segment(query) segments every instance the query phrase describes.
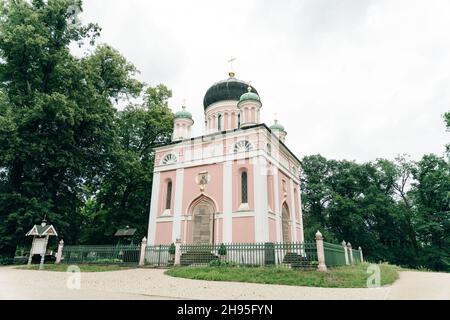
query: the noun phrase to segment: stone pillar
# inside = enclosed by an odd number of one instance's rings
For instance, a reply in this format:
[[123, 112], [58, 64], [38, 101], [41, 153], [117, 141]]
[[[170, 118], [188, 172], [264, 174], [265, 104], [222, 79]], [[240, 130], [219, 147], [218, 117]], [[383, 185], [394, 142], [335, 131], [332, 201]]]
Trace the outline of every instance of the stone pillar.
[[58, 250], [56, 256], [56, 262], [54, 263], [58, 264], [61, 263], [62, 257], [63, 252], [64, 242], [65, 241], [61, 240], [58, 245]]
[[172, 238], [172, 242], [174, 242], [181, 237], [182, 204], [183, 198], [184, 174], [184, 169], [177, 169], [176, 171], [175, 190], [174, 194], [173, 215]]
[[354, 265], [354, 260], [352, 247], [350, 241], [347, 245], [349, 252], [350, 260], [350, 264], [353, 265]]
[[174, 265], [176, 266], [180, 266], [181, 264], [181, 239], [177, 239], [176, 241], [175, 248], [175, 258]]
[[358, 249], [359, 251], [361, 263], [363, 263], [364, 262], [362, 249], [360, 246]]
[[319, 230], [316, 234], [315, 236], [316, 238], [316, 246], [318, 261], [319, 265], [318, 266], [318, 271], [325, 272], [327, 271], [327, 268], [325, 262], [325, 255], [324, 250], [323, 237]]
[[223, 230], [223, 243], [232, 243], [232, 202], [233, 190], [232, 177], [233, 179], [232, 172], [232, 161], [227, 161], [223, 163]]
[[347, 245], [345, 241], [343, 241], [342, 244], [344, 250], [345, 258], [345, 264], [348, 265], [349, 265], [349, 258], [348, 254]]
[[39, 270], [43, 270], [44, 269], [44, 265], [46, 250], [48, 242], [49, 237], [48, 234], [45, 238], [43, 249], [43, 252], [41, 254], [41, 259], [40, 263]]
[[31, 249], [29, 255], [27, 266], [28, 268], [30, 267], [32, 263], [32, 259], [33, 255], [34, 247], [36, 237], [33, 237], [33, 240]]
[[147, 238], [145, 237], [142, 239], [140, 251], [139, 266], [144, 266], [145, 264], [145, 256], [147, 244]]

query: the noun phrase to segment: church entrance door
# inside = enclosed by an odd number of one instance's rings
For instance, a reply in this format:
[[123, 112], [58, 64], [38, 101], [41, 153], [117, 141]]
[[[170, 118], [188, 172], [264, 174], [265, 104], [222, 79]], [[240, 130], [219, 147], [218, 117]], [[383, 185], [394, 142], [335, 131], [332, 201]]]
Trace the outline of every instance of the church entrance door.
[[206, 200], [203, 200], [194, 206], [193, 213], [193, 231], [192, 235], [193, 243], [198, 244], [207, 244], [212, 243], [213, 235], [213, 227], [214, 211], [214, 207], [212, 203]]
[[282, 209], [282, 231], [283, 243], [287, 243], [291, 242], [290, 222], [290, 218], [289, 209], [286, 204], [287, 203], [284, 203]]

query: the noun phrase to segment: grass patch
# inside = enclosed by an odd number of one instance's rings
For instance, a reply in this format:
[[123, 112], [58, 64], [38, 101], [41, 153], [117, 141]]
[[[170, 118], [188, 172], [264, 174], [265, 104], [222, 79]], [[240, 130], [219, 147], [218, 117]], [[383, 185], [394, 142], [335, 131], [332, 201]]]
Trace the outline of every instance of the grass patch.
[[[319, 272], [315, 270], [293, 269], [276, 268], [272, 267], [258, 268], [249, 268], [241, 267], [237, 268], [229, 267], [177, 267], [167, 270], [165, 273], [170, 276], [201, 280], [242, 282], [299, 286], [338, 288], [367, 288], [367, 280], [370, 275], [367, 271], [368, 264], [364, 263], [356, 266], [347, 266], [331, 268], [326, 272]], [[398, 271], [403, 270], [399, 267], [387, 264], [379, 264], [381, 275], [381, 284], [382, 286], [391, 284], [397, 280], [399, 276]]]
[[[80, 267], [81, 272], [101, 272], [114, 271], [130, 269], [130, 267], [126, 267], [117, 265], [93, 265], [81, 264], [76, 266]], [[42, 271], [65, 272], [70, 265], [66, 264], [45, 264]], [[33, 265], [28, 268], [27, 266], [23, 266], [17, 267], [17, 269], [28, 270], [35, 270], [33, 271], [39, 270], [39, 265]]]

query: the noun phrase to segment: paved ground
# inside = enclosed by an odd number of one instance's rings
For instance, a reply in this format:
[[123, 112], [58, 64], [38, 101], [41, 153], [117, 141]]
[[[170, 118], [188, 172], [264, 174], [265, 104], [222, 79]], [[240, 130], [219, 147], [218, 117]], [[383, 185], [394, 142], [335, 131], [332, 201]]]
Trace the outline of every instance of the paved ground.
[[[69, 290], [66, 285], [70, 274], [58, 272], [20, 270], [10, 267], [2, 267], [0, 271], [0, 299], [86, 299], [92, 300], [111, 299], [200, 299], [204, 300], [211, 299], [337, 299], [341, 300], [378, 299], [450, 299], [450, 274], [440, 273], [412, 272], [402, 272], [398, 281], [394, 285], [377, 289], [339, 289], [302, 287], [222, 282], [212, 282], [175, 278], [164, 275], [164, 270], [146, 269], [137, 269], [96, 273], [81, 273], [81, 290]], [[44, 291], [46, 296], [41, 296]]]

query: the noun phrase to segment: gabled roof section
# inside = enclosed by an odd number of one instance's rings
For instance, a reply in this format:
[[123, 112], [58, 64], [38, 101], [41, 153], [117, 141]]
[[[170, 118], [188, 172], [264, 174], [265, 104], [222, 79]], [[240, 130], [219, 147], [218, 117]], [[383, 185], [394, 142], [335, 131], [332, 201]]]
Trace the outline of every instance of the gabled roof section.
[[55, 229], [52, 225], [40, 226], [42, 225], [36, 225], [25, 235], [28, 236], [41, 236], [39, 237], [46, 236], [58, 236], [58, 235]]

